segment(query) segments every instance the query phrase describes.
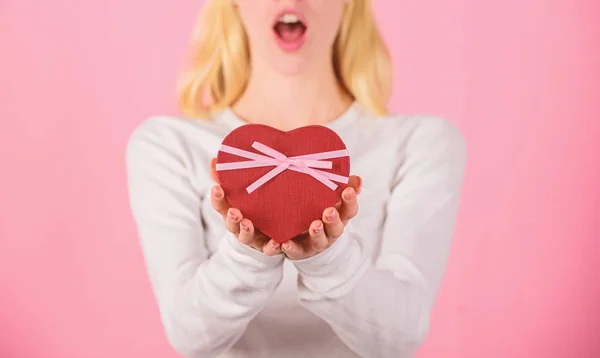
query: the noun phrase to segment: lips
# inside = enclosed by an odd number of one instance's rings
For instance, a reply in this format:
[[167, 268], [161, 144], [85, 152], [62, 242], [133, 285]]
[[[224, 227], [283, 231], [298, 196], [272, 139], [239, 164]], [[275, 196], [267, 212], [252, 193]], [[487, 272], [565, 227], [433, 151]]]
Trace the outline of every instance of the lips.
[[274, 22], [273, 29], [278, 44], [284, 51], [294, 51], [300, 48], [304, 43], [308, 27], [305, 17], [298, 10], [288, 9], [279, 13]]

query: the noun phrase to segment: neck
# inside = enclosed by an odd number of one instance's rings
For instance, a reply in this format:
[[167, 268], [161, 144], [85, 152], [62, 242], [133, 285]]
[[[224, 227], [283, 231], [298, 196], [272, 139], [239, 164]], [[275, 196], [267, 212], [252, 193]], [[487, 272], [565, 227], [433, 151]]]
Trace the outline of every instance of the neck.
[[244, 93], [232, 107], [236, 114], [251, 123], [260, 123], [284, 130], [288, 130], [302, 126], [314, 124], [325, 124], [340, 116], [352, 102], [352, 98], [343, 89], [338, 82], [331, 64], [292, 76], [286, 76], [276, 72], [265, 64], [259, 61], [253, 63], [252, 73]]

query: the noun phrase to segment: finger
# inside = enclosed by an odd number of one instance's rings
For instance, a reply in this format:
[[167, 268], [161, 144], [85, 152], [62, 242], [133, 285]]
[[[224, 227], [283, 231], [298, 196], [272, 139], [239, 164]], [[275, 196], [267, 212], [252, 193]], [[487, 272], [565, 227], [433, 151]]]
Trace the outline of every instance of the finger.
[[358, 213], [359, 206], [358, 205], [357, 194], [354, 188], [348, 187], [343, 191], [342, 196], [342, 203], [339, 209], [339, 215], [342, 222], [345, 226], [349, 220], [355, 217]]
[[[361, 193], [362, 187], [362, 178], [358, 176], [354, 175], [350, 175], [348, 183], [347, 188], [353, 188], [357, 195]], [[333, 206], [339, 211], [342, 205], [342, 199], [341, 199]]]
[[211, 204], [214, 210], [218, 212], [225, 220], [227, 212], [231, 207], [229, 203], [225, 197], [223, 189], [219, 185], [215, 185], [211, 191]]
[[344, 229], [344, 225], [341, 220], [339, 214], [335, 208], [329, 208], [324, 211], [323, 215], [323, 219], [324, 227], [326, 235], [329, 239], [334, 239], [338, 237], [342, 234]]
[[315, 220], [311, 225], [309, 230], [310, 238], [310, 244], [313, 250], [317, 253], [321, 252], [326, 249], [329, 243], [328, 239], [325, 233], [323, 223], [321, 220]]
[[264, 253], [269, 256], [273, 256], [281, 253], [281, 245], [276, 241], [271, 239], [267, 241], [263, 245], [262, 249], [263, 253]]
[[244, 244], [253, 248], [259, 251], [263, 251], [263, 246], [266, 241], [264, 235], [260, 235], [260, 234], [254, 227], [251, 221], [247, 218], [243, 218], [239, 223], [240, 228], [238, 236], [238, 240]]
[[341, 209], [342, 203], [342, 199], [340, 199], [333, 207], [337, 210], [339, 211]]
[[305, 252], [303, 247], [299, 243], [294, 240], [289, 240], [282, 244], [281, 245], [282, 250], [286, 255], [287, 257], [294, 260], [296, 259], [300, 259], [305, 256]]
[[[257, 235], [257, 231], [254, 227], [250, 220], [244, 218], [240, 223], [240, 232], [238, 236], [241, 242], [259, 251], [263, 251], [263, 248], [265, 240], [259, 235]], [[240, 237], [244, 234], [243, 238]]]
[[350, 187], [354, 189], [359, 195], [362, 187], [362, 178], [358, 176], [354, 175], [349, 176], [348, 187]]
[[218, 180], [216, 168], [216, 163], [217, 159], [216, 158], [212, 158], [210, 162], [210, 175], [211, 179], [215, 182], [218, 182]]
[[254, 228], [250, 220], [249, 220], [245, 218], [241, 220], [239, 225], [240, 227], [238, 238], [238, 240], [242, 243], [246, 245], [251, 245], [254, 240], [255, 237], [254, 232]]
[[254, 230], [255, 240], [260, 242], [264, 244], [265, 243], [269, 241], [271, 239], [259, 230], [255, 228]]
[[240, 230], [240, 226], [239, 224], [242, 219], [242, 216], [240, 211], [239, 210], [234, 208], [230, 208], [227, 212], [226, 221], [225, 220], [225, 225], [228, 231], [234, 234], [238, 235]]

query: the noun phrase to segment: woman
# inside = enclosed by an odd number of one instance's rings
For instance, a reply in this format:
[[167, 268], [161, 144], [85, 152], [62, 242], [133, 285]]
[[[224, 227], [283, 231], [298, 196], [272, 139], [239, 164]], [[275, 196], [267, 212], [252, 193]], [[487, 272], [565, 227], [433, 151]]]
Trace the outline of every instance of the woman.
[[[136, 222], [148, 271], [169, 343], [184, 357], [336, 357], [411, 357], [428, 333], [430, 314], [443, 276], [459, 202], [465, 159], [465, 147], [461, 134], [450, 122], [434, 116], [388, 114], [385, 110], [391, 87], [390, 59], [375, 24], [369, 0], [208, 0], [195, 38], [193, 68], [182, 75], [181, 104], [189, 119], [157, 116], [144, 121], [134, 132], [127, 147], [127, 165], [131, 205]], [[244, 123], [261, 123], [285, 130], [311, 124], [322, 124], [336, 131], [348, 146], [354, 176], [342, 195], [342, 204], [324, 211], [322, 219], [313, 222], [305, 235], [280, 245], [262, 235], [240, 211], [229, 206], [222, 189], [214, 183], [214, 159], [224, 135]]]

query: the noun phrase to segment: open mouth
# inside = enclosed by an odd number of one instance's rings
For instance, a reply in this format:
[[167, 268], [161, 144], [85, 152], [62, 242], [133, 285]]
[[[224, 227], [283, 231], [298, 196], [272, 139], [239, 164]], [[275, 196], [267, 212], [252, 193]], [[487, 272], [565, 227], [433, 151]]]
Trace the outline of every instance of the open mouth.
[[307, 27], [298, 14], [287, 12], [281, 15], [278, 19], [273, 28], [279, 40], [284, 43], [291, 44], [295, 44], [300, 43], [303, 39], [307, 29]]

